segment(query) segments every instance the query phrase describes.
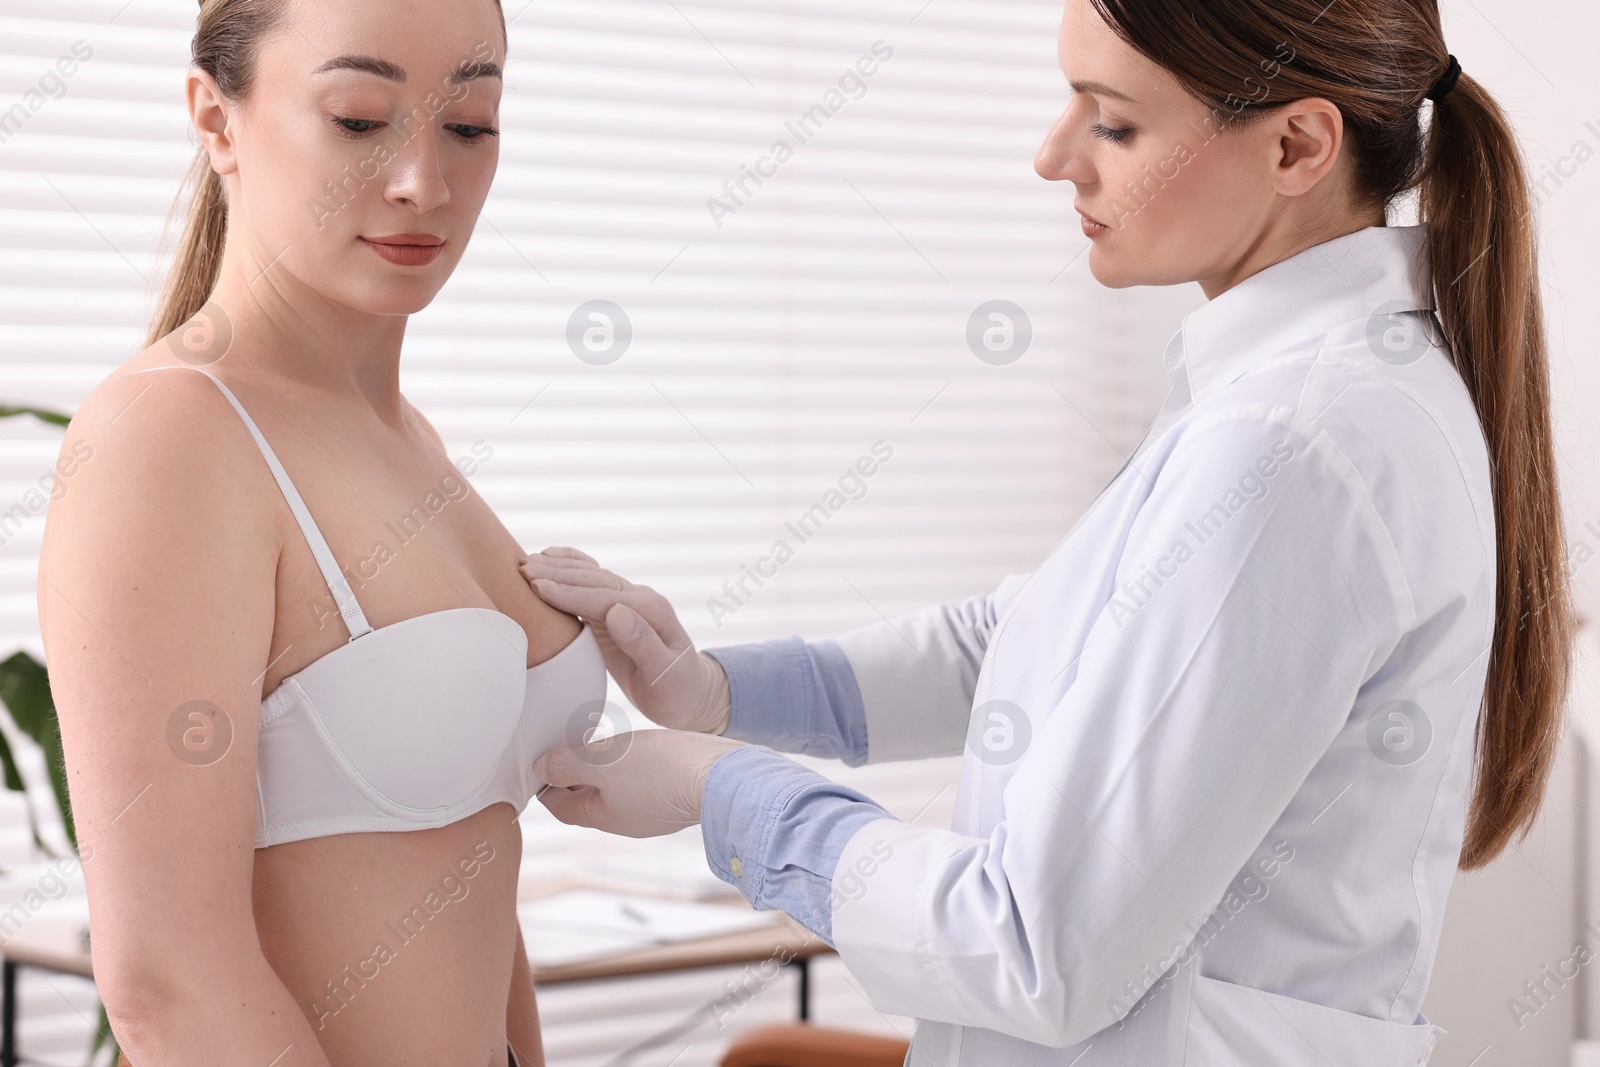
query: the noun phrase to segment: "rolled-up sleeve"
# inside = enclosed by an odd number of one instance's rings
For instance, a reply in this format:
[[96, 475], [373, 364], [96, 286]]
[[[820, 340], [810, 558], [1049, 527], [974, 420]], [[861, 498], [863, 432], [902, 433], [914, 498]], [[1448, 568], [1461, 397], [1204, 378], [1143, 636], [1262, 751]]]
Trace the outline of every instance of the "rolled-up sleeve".
[[835, 641], [809, 643], [795, 636], [772, 641], [708, 650], [724, 670], [729, 682], [730, 720], [723, 736], [788, 752], [839, 759], [853, 767], [866, 762], [868, 748], [866, 719], [862, 699], [849, 662]]
[[[834, 880], [843, 848], [861, 826], [890, 815], [869, 798], [785, 759], [772, 750], [841, 759], [846, 765], [958, 753], [964, 744], [974, 688], [994, 625], [1026, 579], [1013, 575], [994, 592], [957, 605], [939, 606], [853, 631], [834, 641], [807, 642], [797, 637], [710, 650], [728, 676], [731, 707], [727, 736], [753, 745], [722, 757], [709, 773], [702, 797], [702, 831], [709, 867], [759, 909], [783, 910], [830, 943]], [[846, 879], [858, 877], [876, 861], [871, 856], [854, 858]]]
[[764, 747], [750, 746], [733, 751], [716, 762], [708, 776], [702, 798], [702, 830], [708, 864], [716, 875], [734, 886], [759, 910], [784, 910], [831, 945], [832, 884], [840, 853], [862, 825], [889, 816], [885, 810], [857, 791], [833, 782]]
[[834, 640], [807, 642], [797, 637], [707, 650], [728, 676], [731, 702], [730, 723], [723, 735], [787, 752], [840, 759], [848, 765], [959, 754], [963, 748], [976, 684], [991, 635], [1006, 608], [1026, 584], [1027, 575], [1009, 575], [995, 591], [956, 604], [940, 605], [849, 631]]
[[[835, 861], [832, 937], [850, 971], [879, 1011], [989, 1029], [1058, 1048], [1080, 1042], [1116, 1020], [1107, 1013], [1141, 974], [1163, 971], [1174, 944], [1185, 944], [1257, 849], [1346, 722], [1360, 687], [1413, 620], [1399, 557], [1353, 465], [1314, 423], [1279, 408], [1210, 417], [1184, 428], [1130, 526], [1113, 581], [1097, 586], [1106, 601], [1064, 683], [1014, 690], [1019, 705], [1038, 692], [1031, 743], [1003, 788], [1003, 815], [985, 837], [879, 819], [860, 824]], [[1269, 470], [1262, 493], [1234, 509], [1242, 472]], [[1221, 501], [1230, 516], [1203, 539], [1185, 527], [1214, 512]], [[1054, 662], [1060, 649], [1029, 644], [1015, 654]], [[1033, 626], [1028, 641], [1044, 641], [1050, 625]], [[1145, 580], [1159, 560], [1160, 583]], [[1003, 638], [995, 657], [1012, 655]]]

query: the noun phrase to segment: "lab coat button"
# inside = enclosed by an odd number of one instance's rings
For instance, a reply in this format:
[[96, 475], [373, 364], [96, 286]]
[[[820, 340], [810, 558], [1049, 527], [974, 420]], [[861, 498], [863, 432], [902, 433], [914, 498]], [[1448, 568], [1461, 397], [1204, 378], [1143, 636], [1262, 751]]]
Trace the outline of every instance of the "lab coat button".
[[730, 869], [735, 878], [741, 878], [743, 873], [742, 862], [739, 857], [733, 857], [730, 861]]

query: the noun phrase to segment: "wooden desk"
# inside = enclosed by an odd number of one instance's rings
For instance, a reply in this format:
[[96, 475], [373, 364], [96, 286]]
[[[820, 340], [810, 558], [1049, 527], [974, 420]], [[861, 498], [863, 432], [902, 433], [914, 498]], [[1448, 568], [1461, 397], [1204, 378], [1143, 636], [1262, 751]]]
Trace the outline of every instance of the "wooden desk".
[[532, 966], [535, 986], [639, 976], [664, 972], [755, 964], [777, 959], [782, 963], [800, 968], [802, 987], [799, 1013], [802, 1020], [809, 1017], [806, 981], [808, 971], [805, 965], [814, 957], [834, 953], [832, 948], [787, 916], [780, 922], [766, 928], [688, 942], [657, 946], [586, 962], [556, 966]]
[[[798, 1016], [802, 1021], [810, 1018], [810, 959], [834, 953], [833, 949], [789, 916], [780, 913], [772, 925], [751, 931], [647, 948], [576, 964], [531, 967], [535, 986], [642, 976], [655, 973], [758, 964], [774, 959], [797, 970], [800, 982]], [[638, 889], [582, 877], [523, 881], [519, 887], [518, 905], [567, 890], [586, 888], [628, 892]], [[715, 903], [748, 912], [751, 907], [743, 900], [735, 896]]]
[[[810, 959], [835, 952], [827, 944], [785, 914], [769, 927], [696, 941], [657, 946], [590, 961], [551, 967], [532, 967], [536, 987], [581, 982], [628, 978], [669, 972], [759, 964], [774, 960], [797, 971], [799, 979], [798, 1018], [810, 1019]], [[41, 919], [28, 923], [4, 948], [3, 974], [0, 979], [0, 1067], [17, 1067], [18, 1057], [15, 1029], [16, 979], [19, 968], [27, 966], [93, 979], [92, 960], [81, 943], [77, 923], [54, 923]], [[521, 890], [519, 903], [566, 889], [593, 883], [571, 881]], [[728, 907], [749, 908], [738, 900], [728, 903]]]

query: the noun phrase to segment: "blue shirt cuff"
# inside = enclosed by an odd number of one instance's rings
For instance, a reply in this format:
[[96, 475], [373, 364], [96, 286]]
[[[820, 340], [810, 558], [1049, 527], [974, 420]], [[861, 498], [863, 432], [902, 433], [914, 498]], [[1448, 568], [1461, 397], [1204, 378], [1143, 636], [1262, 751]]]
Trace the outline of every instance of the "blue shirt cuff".
[[865, 707], [854, 674], [842, 647], [830, 640], [808, 643], [796, 636], [772, 641], [708, 650], [728, 677], [731, 705], [729, 725], [723, 736], [794, 753], [838, 759], [853, 767], [867, 762], [868, 744]]
[[701, 806], [703, 840], [709, 867], [720, 879], [734, 885], [757, 910], [783, 910], [831, 945], [832, 879], [840, 856], [849, 840], [868, 822], [892, 816], [860, 792], [831, 781], [767, 748], [751, 746], [737, 749], [716, 761], [706, 779]]

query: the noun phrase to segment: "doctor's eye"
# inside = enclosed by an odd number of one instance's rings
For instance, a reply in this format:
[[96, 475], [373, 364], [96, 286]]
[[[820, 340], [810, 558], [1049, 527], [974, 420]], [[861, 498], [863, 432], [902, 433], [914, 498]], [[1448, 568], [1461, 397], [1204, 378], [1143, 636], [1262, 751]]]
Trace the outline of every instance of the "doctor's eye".
[[1097, 122], [1091, 125], [1090, 129], [1092, 134], [1098, 138], [1117, 144], [1123, 144], [1132, 137], [1135, 131], [1132, 127], [1115, 128], [1106, 126]]

